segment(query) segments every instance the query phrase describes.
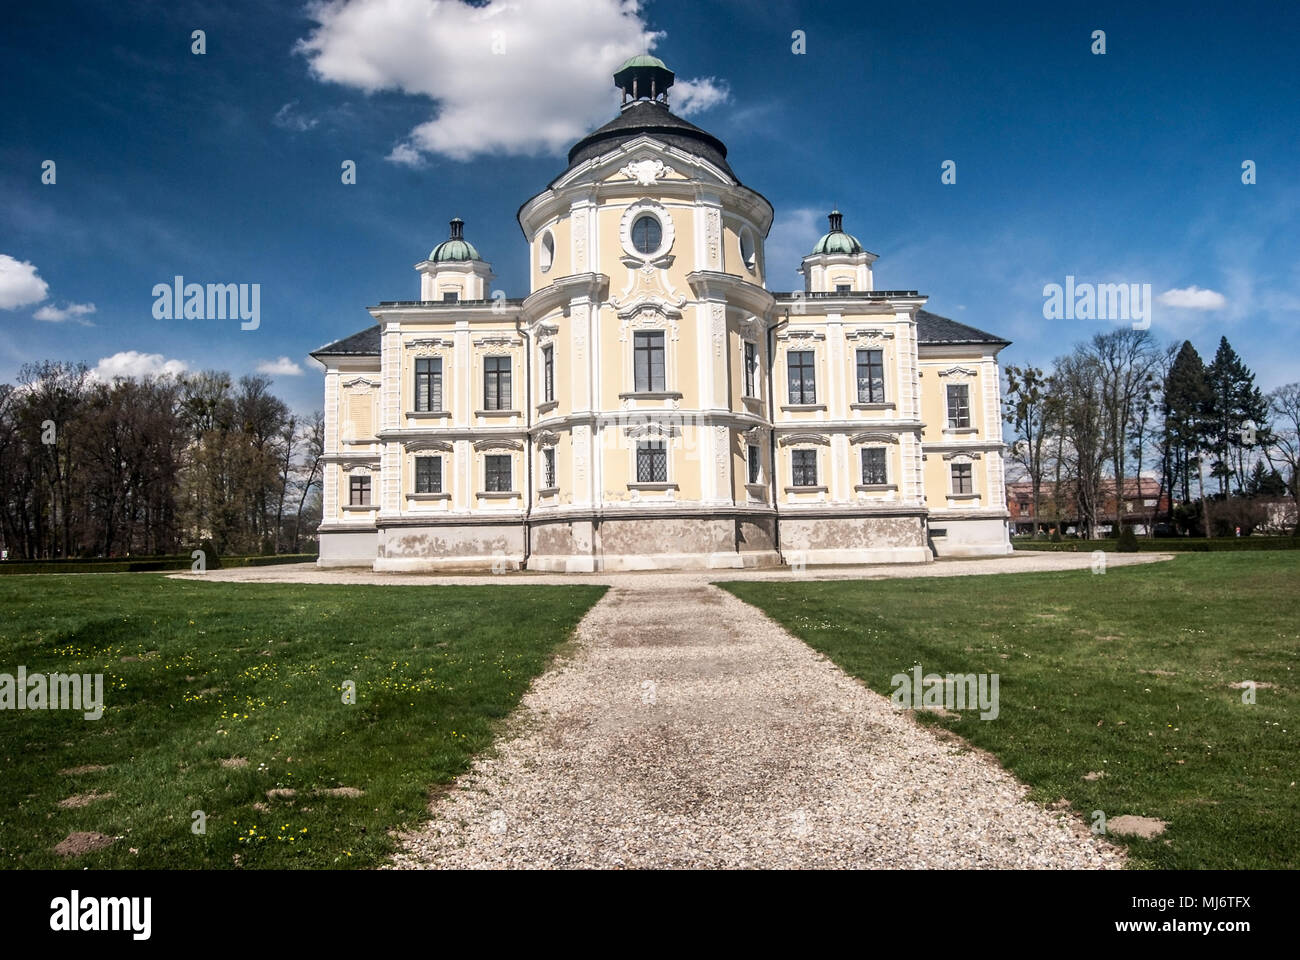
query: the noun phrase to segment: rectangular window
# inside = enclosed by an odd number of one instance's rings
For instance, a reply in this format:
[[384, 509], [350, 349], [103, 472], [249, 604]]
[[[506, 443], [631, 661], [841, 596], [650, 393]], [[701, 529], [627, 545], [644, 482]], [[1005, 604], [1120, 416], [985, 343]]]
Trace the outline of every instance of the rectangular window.
[[415, 457], [415, 493], [442, 493], [442, 458], [437, 456]]
[[836, 284], [835, 291], [838, 294], [846, 294], [851, 292], [851, 284]]
[[859, 403], [885, 403], [883, 351], [865, 349], [856, 351], [857, 371], [857, 394]]
[[635, 377], [634, 388], [635, 392], [662, 392], [666, 390], [664, 333], [660, 332], [636, 332], [634, 338], [634, 371]]
[[415, 410], [421, 412], [442, 411], [442, 358], [417, 358], [415, 362]]
[[952, 490], [953, 495], [968, 495], [973, 494], [973, 477], [971, 464], [954, 464], [951, 466]]
[[368, 506], [371, 502], [371, 478], [367, 476], [352, 475], [349, 479], [349, 506]]
[[511, 371], [511, 357], [488, 357], [484, 358], [484, 410], [512, 410]]
[[793, 405], [816, 404], [816, 397], [814, 362], [814, 351], [790, 351], [787, 355], [788, 385], [789, 403]]
[[949, 429], [965, 429], [970, 427], [969, 385], [965, 384], [947, 385], [948, 425]]
[[554, 346], [547, 346], [542, 349], [543, 383], [544, 402], [550, 402], [555, 400], [554, 379]]
[[744, 347], [744, 397], [756, 397], [757, 373], [758, 364], [757, 347], [754, 343], [745, 342]]
[[793, 450], [792, 455], [792, 486], [799, 487], [811, 487], [817, 485], [817, 454], [815, 450]]
[[638, 444], [637, 451], [637, 483], [667, 483], [667, 453], [664, 441], [643, 441]]
[[543, 478], [543, 489], [555, 489], [557, 486], [556, 475], [556, 456], [554, 447], [547, 447], [542, 450]]
[[512, 483], [512, 457], [508, 455], [485, 455], [485, 492], [509, 492], [513, 490]]
[[444, 303], [459, 302], [459, 293], [455, 291], [445, 291], [442, 296], [442, 299]]
[[747, 448], [748, 484], [757, 484], [761, 482], [761, 461], [760, 446], [751, 444]]
[[883, 485], [888, 484], [885, 448], [875, 447], [877, 448], [863, 448], [861, 453], [862, 465], [862, 485]]

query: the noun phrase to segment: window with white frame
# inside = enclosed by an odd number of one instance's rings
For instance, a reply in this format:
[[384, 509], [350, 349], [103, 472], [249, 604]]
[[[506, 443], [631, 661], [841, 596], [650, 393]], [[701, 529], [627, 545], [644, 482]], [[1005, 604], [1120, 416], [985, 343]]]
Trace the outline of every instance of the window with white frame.
[[949, 384], [946, 389], [947, 405], [947, 420], [949, 429], [967, 429], [971, 426], [970, 413], [969, 384]]
[[490, 411], [512, 409], [511, 360], [510, 356], [489, 356], [484, 358], [484, 409]]
[[797, 449], [792, 451], [792, 487], [813, 487], [817, 485], [817, 451], [812, 449]]
[[415, 410], [420, 412], [441, 411], [443, 407], [442, 358], [417, 358], [415, 362]]
[[415, 458], [415, 493], [420, 494], [442, 493], [442, 456], [420, 456]]
[[662, 392], [666, 390], [665, 364], [665, 337], [663, 331], [637, 331], [634, 336], [634, 391], [639, 392]]
[[951, 493], [956, 496], [965, 496], [973, 494], [973, 470], [971, 464], [965, 464], [953, 463], [951, 467]]
[[816, 403], [815, 365], [815, 352], [810, 350], [801, 350], [787, 352], [788, 392], [788, 403], [792, 405], [811, 405]]
[[554, 345], [548, 345], [542, 348], [542, 360], [543, 402], [553, 402], [555, 398], [554, 375]]
[[882, 447], [864, 447], [861, 452], [861, 464], [862, 486], [881, 486], [888, 484], [887, 461], [887, 450]]
[[543, 489], [554, 489], [557, 487], [556, 476], [556, 458], [555, 447], [543, 447], [542, 454], [543, 480]]
[[367, 475], [352, 474], [349, 479], [349, 506], [369, 506], [371, 502], [371, 477]]
[[760, 447], [756, 444], [747, 444], [747, 452], [748, 484], [759, 484], [761, 481], [761, 454]]
[[485, 492], [509, 492], [513, 491], [512, 482], [512, 457], [508, 455], [493, 454], [485, 456]]
[[883, 356], [883, 351], [878, 349], [858, 349], [856, 353], [857, 399], [858, 403], [885, 403], [885, 386]]
[[644, 440], [637, 443], [636, 458], [636, 475], [638, 483], [667, 483], [667, 454], [666, 445], [663, 440]]
[[758, 352], [756, 343], [745, 341], [744, 346], [744, 353], [743, 357], [744, 367], [744, 397], [757, 397], [758, 367]]

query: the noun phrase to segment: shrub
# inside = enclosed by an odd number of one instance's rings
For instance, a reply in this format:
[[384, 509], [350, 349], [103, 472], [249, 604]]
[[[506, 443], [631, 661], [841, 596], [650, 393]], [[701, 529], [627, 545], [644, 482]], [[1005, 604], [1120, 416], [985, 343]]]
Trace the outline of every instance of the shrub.
[[219, 554], [213, 542], [210, 538], [204, 538], [200, 544], [199, 549], [203, 551], [205, 555], [205, 559], [206, 569], [210, 570], [221, 569], [221, 564]]
[[1124, 526], [1119, 535], [1116, 548], [1117, 552], [1134, 553], [1139, 552], [1139, 544], [1136, 535], [1132, 526]]

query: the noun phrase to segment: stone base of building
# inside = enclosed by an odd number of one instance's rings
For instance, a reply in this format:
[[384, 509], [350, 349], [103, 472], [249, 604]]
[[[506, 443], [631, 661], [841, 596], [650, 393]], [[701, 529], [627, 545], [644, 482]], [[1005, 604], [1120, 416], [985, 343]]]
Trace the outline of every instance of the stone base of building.
[[316, 564], [322, 568], [345, 567], [371, 567], [376, 556], [377, 548], [377, 531], [374, 527], [350, 529], [319, 530], [319, 554]]
[[778, 566], [853, 565], [931, 562], [933, 558], [999, 556], [1011, 553], [1005, 516], [928, 516], [923, 509], [859, 512], [831, 508], [784, 513], [737, 511], [669, 511], [563, 515], [414, 521], [407, 519], [373, 528], [322, 530], [320, 567], [368, 567], [380, 573], [503, 573], [522, 569], [558, 573], [683, 569], [712, 570], [769, 568]]
[[782, 556], [787, 564], [794, 566], [829, 564], [926, 563], [934, 558], [925, 537], [925, 514], [923, 510], [914, 509], [892, 513], [876, 512], [865, 514], [831, 510], [803, 511], [781, 515], [779, 525]]
[[929, 521], [930, 542], [938, 558], [962, 557], [986, 557], [1010, 555], [1013, 551], [1008, 535], [1008, 522], [1005, 516], [956, 517], [931, 514]]

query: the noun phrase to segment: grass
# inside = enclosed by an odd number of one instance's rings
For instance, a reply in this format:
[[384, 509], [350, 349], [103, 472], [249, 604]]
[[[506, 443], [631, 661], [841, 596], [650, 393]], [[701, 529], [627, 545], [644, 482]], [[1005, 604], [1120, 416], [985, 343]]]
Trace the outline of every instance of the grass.
[[[1300, 561], [1289, 553], [1183, 555], [1167, 563], [1112, 568], [1100, 577], [1088, 571], [883, 581], [736, 582], [721, 586], [762, 610], [874, 690], [887, 695], [895, 688], [890, 679], [920, 663], [926, 673], [997, 673], [1000, 677], [1000, 715], [986, 722], [970, 711], [946, 718], [933, 713], [916, 714], [922, 722], [940, 725], [993, 754], [1046, 804], [1063, 798], [1090, 823], [1093, 811], [1154, 817], [1169, 823], [1164, 835], [1149, 839], [1111, 837], [1129, 847], [1131, 866], [1142, 868], [1300, 868], [1300, 710]], [[1243, 691], [1230, 685], [1245, 680], [1275, 685], [1258, 688], [1254, 705], [1243, 704]]]
[[[429, 587], [242, 584], [173, 580], [150, 574], [8, 577], [0, 579], [0, 672], [104, 673], [106, 687], [104, 716], [94, 722], [73, 711], [0, 711], [0, 868], [328, 868], [374, 866], [394, 849], [390, 829], [414, 823], [425, 815], [431, 788], [450, 781], [490, 744], [503, 719], [605, 588], [596, 586]], [[54, 854], [55, 845], [77, 830], [118, 838], [108, 848], [68, 859]], [[356, 705], [342, 702], [345, 680], [356, 683]], [[206, 815], [206, 833], [193, 832], [195, 810]], [[80, 806], [59, 806], [62, 800], [99, 796]]]

